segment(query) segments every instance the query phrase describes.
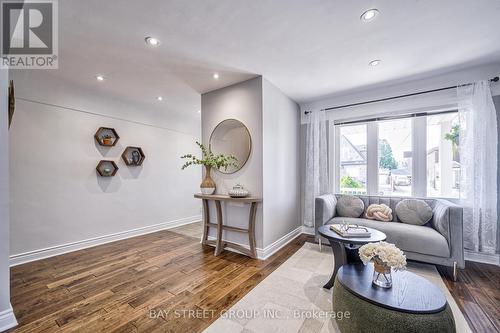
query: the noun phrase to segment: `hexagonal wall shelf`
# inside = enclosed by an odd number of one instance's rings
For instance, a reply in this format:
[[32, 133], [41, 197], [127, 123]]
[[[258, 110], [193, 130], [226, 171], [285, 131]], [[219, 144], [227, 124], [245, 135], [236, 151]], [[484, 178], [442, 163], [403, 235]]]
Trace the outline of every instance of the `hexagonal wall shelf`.
[[102, 146], [109, 146], [107, 147], [115, 146], [119, 139], [120, 138], [118, 134], [114, 128], [100, 127], [95, 134], [94, 137], [98, 143]]
[[117, 172], [119, 168], [118, 167], [114, 161], [106, 160], [101, 160], [97, 166], [96, 169], [99, 175], [103, 177], [110, 177], [114, 176]]
[[127, 166], [141, 166], [145, 158], [145, 155], [143, 151], [140, 147], [135, 147], [127, 146], [122, 155], [122, 158]]

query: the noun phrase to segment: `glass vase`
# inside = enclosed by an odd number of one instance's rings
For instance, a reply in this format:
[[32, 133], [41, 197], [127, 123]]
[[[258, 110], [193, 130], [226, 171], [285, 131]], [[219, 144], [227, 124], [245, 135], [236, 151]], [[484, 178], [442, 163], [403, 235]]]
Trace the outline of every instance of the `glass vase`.
[[391, 288], [392, 286], [392, 282], [391, 267], [390, 267], [383, 262], [379, 260], [375, 260], [374, 263], [374, 270], [372, 283], [377, 286], [384, 288]]

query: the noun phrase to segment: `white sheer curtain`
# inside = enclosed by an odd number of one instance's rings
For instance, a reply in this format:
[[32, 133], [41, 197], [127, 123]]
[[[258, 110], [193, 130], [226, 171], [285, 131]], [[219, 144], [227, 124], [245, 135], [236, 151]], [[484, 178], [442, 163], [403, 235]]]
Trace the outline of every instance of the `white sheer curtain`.
[[461, 202], [464, 209], [464, 242], [465, 248], [476, 252], [495, 253], [496, 249], [497, 235], [497, 134], [497, 124], [496, 113], [490, 90], [489, 81], [480, 81], [472, 84], [458, 87], [457, 90], [459, 111], [461, 120], [459, 137], [460, 149], [461, 177]]
[[327, 142], [328, 144], [327, 131], [326, 111], [321, 110], [314, 110], [307, 114], [306, 142], [305, 155], [306, 159], [304, 205], [304, 215], [303, 217], [304, 225], [310, 227], [314, 226], [314, 201], [316, 196], [327, 193], [329, 188], [328, 155]]

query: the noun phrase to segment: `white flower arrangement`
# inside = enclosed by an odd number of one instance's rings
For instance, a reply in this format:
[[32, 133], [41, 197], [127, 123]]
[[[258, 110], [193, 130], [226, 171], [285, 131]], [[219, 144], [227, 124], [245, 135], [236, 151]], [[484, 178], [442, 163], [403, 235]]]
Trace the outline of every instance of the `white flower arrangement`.
[[366, 266], [367, 262], [375, 261], [379, 261], [387, 266], [394, 268], [396, 270], [404, 270], [406, 266], [406, 257], [402, 251], [393, 244], [385, 242], [379, 242], [377, 243], [370, 243], [366, 244], [359, 248], [359, 254], [360, 258]]

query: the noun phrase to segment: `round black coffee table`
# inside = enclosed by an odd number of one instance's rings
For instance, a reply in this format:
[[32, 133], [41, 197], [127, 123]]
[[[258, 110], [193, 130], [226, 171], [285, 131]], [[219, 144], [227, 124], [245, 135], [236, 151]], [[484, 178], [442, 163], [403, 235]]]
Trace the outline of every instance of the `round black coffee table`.
[[329, 241], [330, 245], [331, 245], [334, 257], [334, 267], [332, 275], [330, 279], [323, 287], [329, 290], [333, 286], [338, 269], [343, 265], [347, 263], [354, 263], [360, 261], [357, 249], [364, 244], [382, 241], [386, 240], [386, 235], [382, 232], [372, 228], [365, 228], [372, 233], [370, 237], [362, 238], [345, 238], [330, 229], [330, 225], [325, 225], [318, 228], [318, 233]]
[[360, 332], [455, 332], [455, 323], [451, 309], [441, 289], [423, 277], [408, 271], [392, 272], [393, 283], [392, 288], [386, 289], [372, 285], [373, 270], [373, 263], [366, 266], [362, 264], [347, 264], [340, 268], [336, 277], [332, 299], [334, 311], [349, 311], [351, 318], [363, 318], [359, 320], [343, 321], [336, 321], [342, 333]]

